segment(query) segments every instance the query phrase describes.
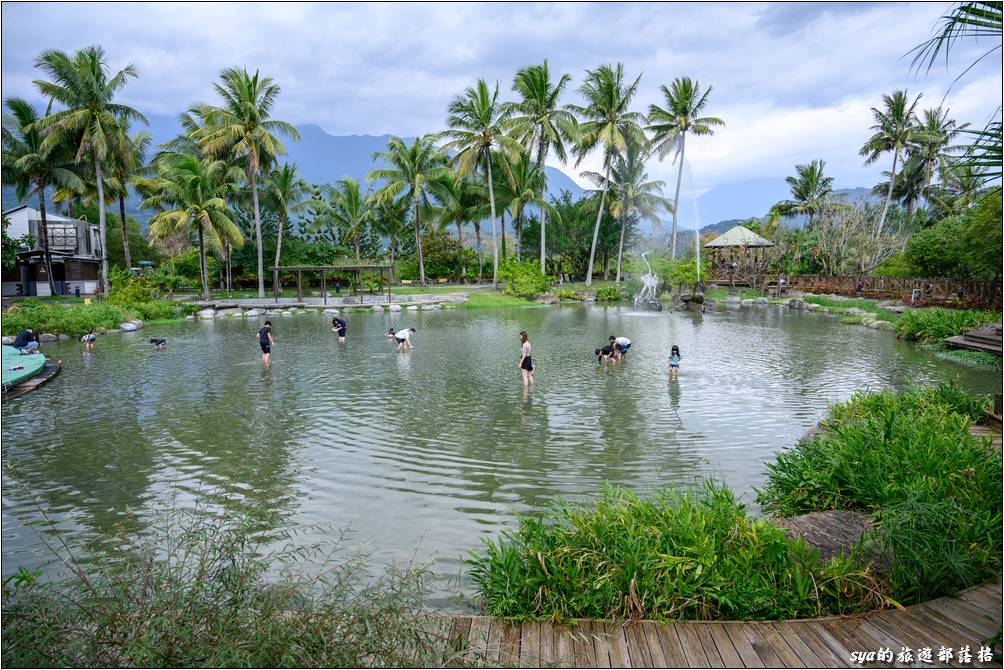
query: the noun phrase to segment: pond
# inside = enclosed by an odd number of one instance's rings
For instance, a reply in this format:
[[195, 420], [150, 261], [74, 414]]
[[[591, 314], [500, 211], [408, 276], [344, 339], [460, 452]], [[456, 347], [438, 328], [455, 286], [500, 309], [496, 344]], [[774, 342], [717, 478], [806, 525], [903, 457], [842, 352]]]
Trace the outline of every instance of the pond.
[[[545, 505], [556, 495], [586, 499], [610, 481], [643, 493], [709, 476], [726, 481], [747, 501], [764, 478], [764, 463], [822, 418], [828, 406], [860, 389], [901, 388], [911, 383], [955, 380], [975, 392], [1000, 391], [1000, 374], [960, 367], [883, 332], [841, 324], [836, 318], [771, 306], [714, 314], [639, 312], [628, 306], [574, 305], [534, 309], [464, 310], [348, 314], [348, 343], [339, 346], [328, 316], [317, 313], [272, 317], [276, 345], [271, 366], [264, 369], [254, 334], [263, 318], [153, 324], [139, 332], [103, 336], [89, 355], [75, 341], [50, 345], [47, 352], [63, 359], [63, 373], [39, 391], [3, 404], [3, 462], [17, 474], [4, 473], [2, 574], [50, 561], [39, 534], [46, 514], [74, 547], [97, 543], [121, 522], [142, 527], [168, 507], [200, 500], [208, 511], [227, 492], [247, 511], [282, 516], [273, 533], [289, 527], [304, 528], [295, 541], [310, 544], [331, 536], [334, 529], [351, 528], [350, 543], [366, 546], [374, 567], [415, 556], [435, 558], [435, 604], [458, 607], [448, 596], [470, 588], [459, 576], [466, 551], [515, 522], [515, 514]], [[626, 364], [599, 367], [592, 353], [613, 333], [634, 340]], [[538, 383], [525, 391], [517, 367], [519, 330], [529, 330]], [[412, 351], [398, 353], [384, 335], [389, 326], [417, 328]], [[666, 357], [672, 344], [680, 345], [683, 361], [679, 383], [666, 380]], [[168, 338], [167, 350], [155, 351], [146, 341], [152, 336]]]

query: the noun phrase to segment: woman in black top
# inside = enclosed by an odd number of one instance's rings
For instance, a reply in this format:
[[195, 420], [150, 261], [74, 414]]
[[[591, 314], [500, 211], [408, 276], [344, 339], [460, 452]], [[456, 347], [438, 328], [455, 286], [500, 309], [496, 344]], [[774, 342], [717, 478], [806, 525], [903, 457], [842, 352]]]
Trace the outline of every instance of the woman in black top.
[[263, 363], [267, 365], [270, 360], [270, 354], [271, 348], [275, 343], [271, 333], [271, 321], [265, 321], [264, 326], [258, 331], [257, 336], [261, 347]]
[[338, 333], [339, 340], [340, 344], [345, 342], [347, 322], [339, 317], [335, 316], [332, 321], [333, 326], [332, 330]]

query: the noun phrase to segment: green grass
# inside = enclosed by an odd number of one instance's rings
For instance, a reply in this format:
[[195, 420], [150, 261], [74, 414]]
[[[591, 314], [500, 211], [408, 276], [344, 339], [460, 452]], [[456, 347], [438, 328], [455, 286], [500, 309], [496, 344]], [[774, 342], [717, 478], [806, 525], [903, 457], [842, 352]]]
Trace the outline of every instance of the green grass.
[[985, 400], [972, 397], [953, 386], [943, 385], [931, 388], [917, 388], [898, 394], [887, 392], [855, 395], [851, 400], [833, 407], [826, 432], [785, 452], [767, 467], [768, 480], [756, 499], [768, 513], [785, 516], [832, 509], [860, 510], [873, 516], [877, 526], [873, 540], [890, 559], [890, 566], [883, 577], [893, 598], [905, 604], [932, 599], [979, 583], [1000, 572], [1002, 547], [1002, 457], [966, 430], [980, 416]]
[[448, 662], [444, 637], [422, 609], [430, 575], [425, 566], [398, 566], [373, 579], [366, 576], [364, 555], [346, 555], [335, 540], [315, 547], [297, 547], [270, 549], [260, 542], [267, 521], [243, 517], [227, 504], [220, 513], [166, 511], [150, 533], [122, 532], [110, 539], [115, 555], [61, 557], [74, 576], [60, 581], [42, 581], [41, 572], [19, 571], [4, 581], [2, 595], [2, 664], [11, 667], [442, 667]]
[[4, 315], [2, 327], [3, 335], [15, 334], [28, 327], [34, 328], [37, 333], [65, 334], [71, 336], [78, 336], [100, 327], [111, 329], [126, 321], [137, 319], [145, 321], [179, 319], [198, 310], [195, 306], [165, 300], [122, 304], [113, 304], [100, 300], [88, 305], [81, 303], [66, 305], [52, 302], [26, 301], [20, 302]]
[[1002, 357], [993, 353], [961, 349], [948, 348], [940, 344], [925, 344], [921, 346], [932, 352], [937, 358], [983, 370], [1000, 371], [1004, 368], [1002, 364]]
[[916, 341], [930, 343], [941, 342], [947, 338], [955, 336], [985, 323], [1002, 323], [1002, 313], [977, 310], [948, 310], [935, 308], [906, 311], [897, 323], [896, 336], [909, 341]]
[[493, 290], [480, 290], [471, 293], [468, 297], [468, 302], [464, 304], [458, 304], [457, 307], [474, 309], [475, 308], [516, 307], [544, 307], [546, 305], [521, 298]]
[[496, 541], [488, 540], [465, 561], [488, 614], [497, 616], [567, 620], [575, 618], [659, 619], [781, 619], [870, 609], [882, 600], [873, 578], [850, 558], [824, 562], [802, 542], [788, 539], [783, 531], [765, 521], [752, 518], [726, 487], [709, 483], [693, 494], [667, 490], [647, 500], [623, 489], [608, 487], [595, 505], [574, 505], [560, 500], [541, 514], [520, 516], [518, 529], [504, 531]]
[[763, 296], [763, 292], [749, 288], [731, 289], [719, 287], [710, 287], [705, 289], [705, 298], [713, 300], [724, 300], [730, 295], [737, 295], [742, 299], [750, 299]]
[[806, 302], [829, 308], [832, 313], [841, 314], [853, 307], [877, 315], [877, 319], [895, 323], [900, 315], [891, 310], [877, 306], [877, 301], [862, 299], [838, 299], [827, 296], [807, 295], [800, 298]]

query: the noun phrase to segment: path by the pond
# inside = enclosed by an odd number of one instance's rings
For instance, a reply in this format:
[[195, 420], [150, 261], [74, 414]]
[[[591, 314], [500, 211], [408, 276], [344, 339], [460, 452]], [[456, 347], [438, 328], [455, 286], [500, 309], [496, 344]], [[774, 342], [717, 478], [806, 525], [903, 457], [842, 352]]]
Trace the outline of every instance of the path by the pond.
[[[1002, 592], [1000, 582], [972, 588], [952, 597], [946, 597], [896, 610], [874, 611], [862, 616], [839, 616], [793, 621], [729, 622], [692, 621], [669, 623], [644, 621], [627, 624], [581, 619], [572, 627], [536, 621], [517, 624], [501, 618], [462, 616], [452, 617], [450, 634], [461, 662], [478, 666], [507, 667], [654, 668], [722, 668], [971, 667], [1001, 667], [1000, 633], [1002, 624]], [[992, 660], [980, 661], [981, 648], [991, 647]], [[943, 648], [951, 651], [951, 658], [938, 657]], [[909, 650], [912, 662], [905, 662], [904, 650]], [[966, 661], [964, 646], [970, 655]]]

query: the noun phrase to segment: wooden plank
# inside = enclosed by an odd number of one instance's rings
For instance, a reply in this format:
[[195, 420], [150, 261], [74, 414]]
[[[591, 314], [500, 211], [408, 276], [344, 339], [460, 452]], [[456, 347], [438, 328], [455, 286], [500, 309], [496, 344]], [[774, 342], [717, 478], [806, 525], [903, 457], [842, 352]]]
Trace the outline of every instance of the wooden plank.
[[976, 644], [982, 639], [979, 634], [953, 621], [947, 619], [942, 615], [923, 608], [919, 606], [910, 606], [904, 613], [905, 618], [910, 618], [940, 634], [946, 635], [955, 642], [959, 644]]
[[702, 624], [695, 622], [681, 622], [676, 626], [677, 630], [684, 655], [687, 661], [687, 666], [691, 668], [709, 668], [710, 664], [699, 637], [694, 627]]
[[610, 663], [612, 668], [628, 668], [632, 667], [624, 626], [620, 624], [604, 624], [604, 631], [609, 637], [609, 651]]
[[970, 590], [957, 594], [956, 599], [965, 601], [974, 607], [984, 611], [988, 614], [1000, 617], [1003, 609], [1004, 611], [1004, 599], [998, 594], [995, 595], [990, 589], [980, 589], [978, 590]]
[[502, 647], [502, 640], [504, 624], [503, 620], [499, 619], [492, 619], [488, 634], [486, 649], [486, 657], [485, 662], [492, 666], [496, 666], [500, 665], [500, 655]]
[[757, 624], [753, 622], [739, 624], [757, 654], [763, 662], [765, 667], [771, 668], [778, 667], [785, 665], [770, 643], [763, 637], [762, 630]]
[[672, 667], [681, 668], [688, 667], [687, 659], [680, 640], [678, 630], [681, 626], [687, 624], [666, 624], [657, 627], [657, 632], [668, 667]]
[[643, 627], [635, 623], [631, 623], [620, 627], [624, 637], [631, 666], [637, 668], [650, 668], [655, 667], [644, 634]]
[[532, 621], [524, 623], [521, 627], [521, 634], [519, 650], [519, 666], [524, 668], [535, 667], [540, 667], [540, 661], [541, 655], [540, 650], [541, 630], [541, 626], [539, 622]]
[[507, 667], [518, 667], [520, 663], [520, 649], [522, 626], [508, 621], [504, 624], [502, 631], [502, 640], [499, 658], [500, 664]]
[[723, 625], [736, 651], [740, 657], [745, 667], [750, 668], [761, 668], [765, 667], [762, 661], [756, 651], [750, 643], [741, 623], [724, 623]]
[[488, 642], [492, 618], [488, 617], [476, 617], [472, 619], [469, 636], [468, 635], [469, 647], [468, 654], [465, 655], [466, 661], [478, 667], [482, 667], [487, 664], [488, 656]]
[[[766, 645], [771, 649], [784, 667], [795, 668], [802, 668], [807, 667], [806, 665], [778, 633], [769, 624], [762, 622], [753, 623], [753, 628]], [[761, 658], [770, 666], [771, 665], [761, 654]]]
[[[887, 612], [875, 612], [868, 617], [870, 623], [895, 635], [900, 642], [902, 647], [909, 647], [916, 656], [916, 649], [927, 647], [932, 649], [936, 658], [937, 651], [940, 646], [955, 647], [957, 643], [953, 639], [937, 633], [921, 624], [911, 625], [914, 620], [900, 611], [889, 611]], [[949, 662], [950, 667], [961, 667], [955, 660]], [[893, 649], [894, 653], [898, 653], [902, 649]]]
[[765, 624], [773, 629], [774, 633], [780, 636], [805, 667], [809, 668], [818, 667], [835, 667], [828, 663], [818, 655], [814, 651], [790, 625], [784, 622], [774, 622]]
[[458, 661], [462, 661], [469, 645], [469, 638], [472, 621], [471, 617], [453, 617], [449, 641], [449, 646], [447, 664], [450, 665]]
[[588, 633], [588, 639], [592, 645], [594, 657], [594, 667], [600, 668], [621, 667], [617, 665], [612, 665], [613, 661], [610, 652], [609, 636], [604, 627], [600, 622], [585, 622], [586, 630]]
[[657, 629], [657, 625], [649, 621], [638, 624], [642, 628], [642, 632], [649, 649], [649, 653], [652, 661], [653, 667], [660, 668], [667, 667], [668, 663], [662, 648]]
[[575, 650], [574, 645], [575, 638], [573, 636], [580, 632], [581, 625], [588, 625], [580, 623], [580, 627], [574, 629], [564, 626], [554, 625], [554, 631], [557, 659], [560, 667], [577, 667], [577, 663], [581, 663], [583, 667], [595, 667], [594, 663], [589, 662], [591, 655], [582, 650]]
[[805, 642], [808, 647], [822, 660], [827, 667], [843, 668], [848, 666], [850, 662], [850, 651], [838, 640], [819, 625], [811, 625], [805, 622], [786, 622], [786, 625], [796, 632]]
[[740, 667], [745, 667], [740, 656], [736, 650], [723, 624], [717, 623], [709, 623], [706, 627], [715, 643], [716, 649], [725, 667], [731, 668]]
[[824, 620], [820, 622], [821, 628], [841, 643], [847, 651], [845, 662], [850, 665], [851, 652], [860, 652], [877, 651], [884, 645], [861, 628], [859, 620], [850, 618]]
[[985, 638], [994, 635], [1000, 627], [999, 623], [995, 622], [990, 616], [979, 611], [975, 611], [964, 602], [948, 598], [941, 598], [922, 604], [927, 608], [941, 613], [950, 619], [955, 621]]
[[551, 621], [543, 621], [539, 623], [539, 636], [540, 654], [538, 667], [553, 667], [557, 662], [556, 628]]
[[[695, 627], [710, 667], [715, 668], [724, 668], [725, 664], [719, 651], [716, 643], [711, 633], [710, 624], [703, 624]], [[731, 649], [731, 643], [729, 645]]]

